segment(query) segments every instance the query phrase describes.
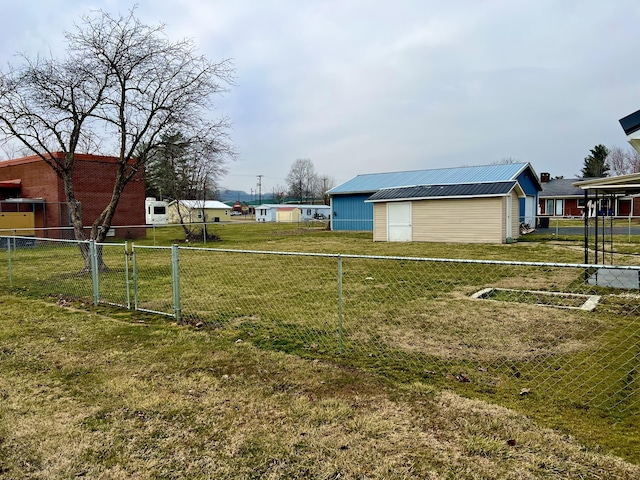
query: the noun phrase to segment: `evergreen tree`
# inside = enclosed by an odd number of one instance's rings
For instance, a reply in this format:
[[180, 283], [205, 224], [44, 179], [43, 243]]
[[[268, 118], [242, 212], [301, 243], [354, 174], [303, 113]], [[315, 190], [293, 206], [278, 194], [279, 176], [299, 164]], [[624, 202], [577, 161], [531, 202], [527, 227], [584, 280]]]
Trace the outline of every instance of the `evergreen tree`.
[[609, 154], [609, 150], [604, 145], [600, 144], [590, 150], [590, 155], [584, 159], [584, 165], [581, 171], [582, 173], [582, 178], [591, 178], [604, 177], [608, 176], [609, 170], [610, 168], [607, 162], [607, 158]]

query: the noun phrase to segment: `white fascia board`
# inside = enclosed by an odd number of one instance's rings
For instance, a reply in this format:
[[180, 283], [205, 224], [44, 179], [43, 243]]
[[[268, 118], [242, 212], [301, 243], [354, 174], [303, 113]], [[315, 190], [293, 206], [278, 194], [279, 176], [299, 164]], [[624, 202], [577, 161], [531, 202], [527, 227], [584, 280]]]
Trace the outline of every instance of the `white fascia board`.
[[419, 197], [401, 198], [388, 199], [372, 200], [365, 200], [365, 203], [397, 202], [406, 201], [434, 200], [451, 199], [466, 199], [483, 198], [487, 198], [504, 197], [510, 195], [511, 192], [504, 194], [497, 194], [475, 195], [468, 195], [446, 196]]

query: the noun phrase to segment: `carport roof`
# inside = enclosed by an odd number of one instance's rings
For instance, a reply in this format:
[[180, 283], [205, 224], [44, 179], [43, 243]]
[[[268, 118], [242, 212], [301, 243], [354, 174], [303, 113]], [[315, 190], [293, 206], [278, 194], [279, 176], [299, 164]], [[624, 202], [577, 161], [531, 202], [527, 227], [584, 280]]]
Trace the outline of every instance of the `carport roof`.
[[[457, 198], [491, 197], [508, 195], [517, 185], [517, 181], [507, 181], [505, 182], [488, 182], [457, 185], [426, 185], [406, 187], [381, 189], [368, 198], [365, 202], [373, 202], [430, 199]], [[524, 196], [522, 190], [518, 187], [518, 196]]]
[[630, 195], [640, 193], [640, 173], [634, 173], [632, 174], [584, 180], [573, 183], [573, 186], [586, 190], [594, 192], [613, 194], [621, 194]]

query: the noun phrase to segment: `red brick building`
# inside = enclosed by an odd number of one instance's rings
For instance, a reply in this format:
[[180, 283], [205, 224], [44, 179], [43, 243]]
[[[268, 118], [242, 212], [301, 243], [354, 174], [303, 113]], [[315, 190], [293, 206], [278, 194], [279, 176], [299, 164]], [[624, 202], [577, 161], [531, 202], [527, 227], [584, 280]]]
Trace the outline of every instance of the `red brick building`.
[[[30, 211], [34, 213], [36, 228], [53, 228], [66, 227], [70, 225], [63, 183], [50, 166], [36, 155], [0, 162], [0, 210], [4, 212], [19, 211]], [[81, 204], [84, 226], [89, 227], [106, 206], [111, 198], [114, 185], [118, 159], [113, 157], [84, 154], [77, 154], [73, 180], [77, 199]], [[144, 172], [142, 171], [127, 184], [122, 194], [112, 223], [115, 236], [137, 238], [145, 236], [145, 228], [116, 228], [120, 226], [145, 225], [145, 189]], [[57, 152], [52, 154], [56, 158], [63, 158], [63, 153]], [[57, 232], [47, 236], [60, 237]]]
[[[557, 178], [551, 178], [550, 173], [541, 173], [541, 180], [542, 190], [539, 194], [539, 215], [547, 216], [579, 217], [583, 215], [585, 202], [583, 189], [572, 185], [582, 180], [578, 178], [571, 179]], [[599, 199], [599, 209], [603, 209], [607, 212], [611, 211], [614, 216], [640, 216], [640, 197], [618, 195], [613, 198], [607, 197]]]

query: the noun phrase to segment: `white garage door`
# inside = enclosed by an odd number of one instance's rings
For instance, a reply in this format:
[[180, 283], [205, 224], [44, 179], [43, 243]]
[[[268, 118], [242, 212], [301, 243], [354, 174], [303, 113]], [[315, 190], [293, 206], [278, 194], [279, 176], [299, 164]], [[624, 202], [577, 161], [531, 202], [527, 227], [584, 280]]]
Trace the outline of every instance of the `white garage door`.
[[412, 240], [411, 207], [411, 202], [391, 202], [387, 204], [388, 209], [387, 213], [388, 223], [387, 227], [388, 237], [388, 241], [400, 242]]

